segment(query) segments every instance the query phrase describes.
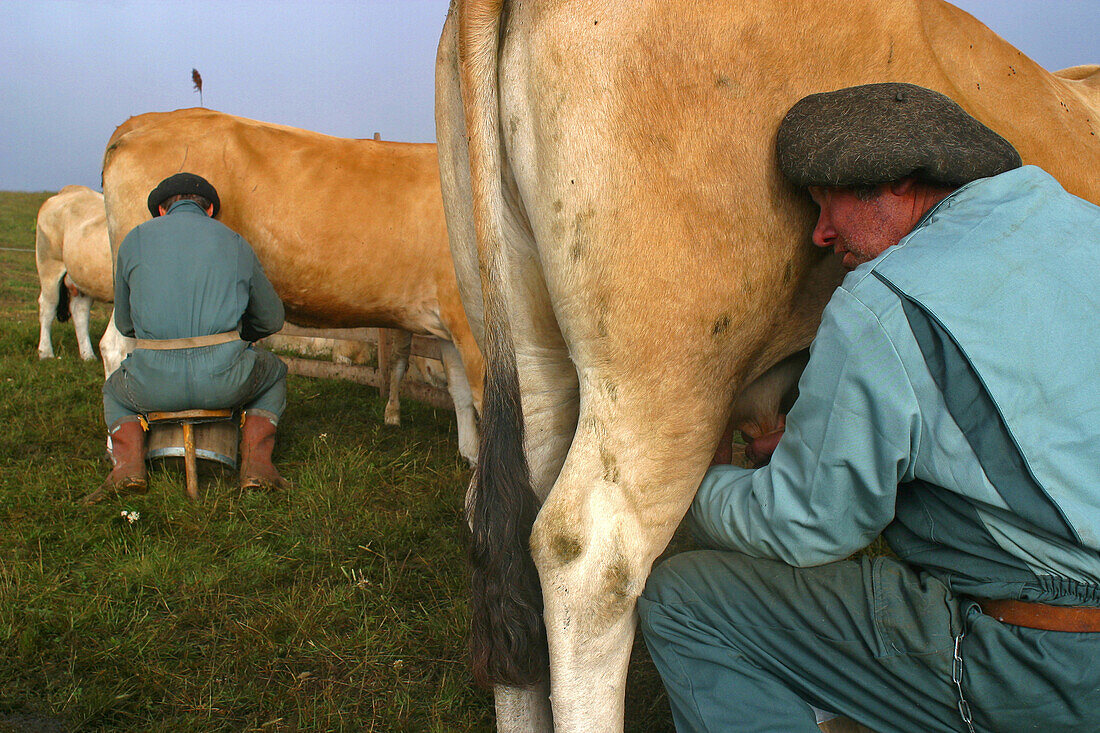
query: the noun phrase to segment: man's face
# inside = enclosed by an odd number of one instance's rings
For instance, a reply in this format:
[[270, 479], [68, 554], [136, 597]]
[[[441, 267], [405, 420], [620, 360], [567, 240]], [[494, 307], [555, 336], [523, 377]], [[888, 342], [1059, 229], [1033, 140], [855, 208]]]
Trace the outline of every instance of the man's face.
[[870, 199], [859, 198], [853, 189], [811, 186], [808, 191], [821, 210], [812, 238], [816, 246], [833, 248], [847, 270], [853, 270], [859, 265], [875, 258], [889, 247], [897, 243], [910, 231], [913, 222], [909, 219], [897, 196], [893, 196], [888, 186], [880, 186]]

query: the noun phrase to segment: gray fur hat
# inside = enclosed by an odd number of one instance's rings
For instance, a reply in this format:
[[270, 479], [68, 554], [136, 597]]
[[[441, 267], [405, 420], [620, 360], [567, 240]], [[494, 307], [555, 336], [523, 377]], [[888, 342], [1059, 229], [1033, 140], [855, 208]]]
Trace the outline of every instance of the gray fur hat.
[[871, 186], [912, 176], [929, 183], [953, 187], [1020, 167], [1021, 159], [1013, 145], [964, 111], [957, 103], [939, 92], [908, 83], [880, 83], [857, 86], [806, 96], [792, 107], [779, 126], [776, 143], [778, 162], [783, 175], [799, 186]]

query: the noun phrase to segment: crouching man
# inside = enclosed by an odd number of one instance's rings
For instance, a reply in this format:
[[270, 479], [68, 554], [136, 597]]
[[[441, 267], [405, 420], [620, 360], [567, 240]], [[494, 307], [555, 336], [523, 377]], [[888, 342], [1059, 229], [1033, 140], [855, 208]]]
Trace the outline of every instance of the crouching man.
[[[832, 249], [850, 271], [825, 309], [786, 429], [767, 466], [753, 471], [724, 465], [707, 472], [689, 514], [707, 550], [675, 556], [655, 570], [639, 603], [641, 629], [668, 689], [678, 731], [817, 732], [812, 706], [840, 713], [879, 732], [1100, 730], [1100, 392], [1097, 386], [1100, 259], [1100, 208], [1068, 193], [1044, 170], [1022, 164], [1013, 146], [941, 94], [907, 84], [874, 84], [810, 96], [795, 104], [778, 129], [777, 154], [784, 175], [807, 190], [820, 208], [812, 243]], [[897, 557], [845, 559], [882, 533]]]
[[214, 218], [221, 208], [217, 192], [207, 180], [188, 172], [167, 177], [149, 195], [147, 205], [154, 218], [134, 228], [119, 247], [115, 267], [115, 321], [120, 333], [138, 340], [135, 349], [103, 385], [104, 413], [111, 440], [114, 467], [102, 486], [83, 500], [89, 504], [109, 496], [146, 490], [145, 438], [141, 414], [153, 411], [243, 408], [240, 479], [242, 488], [281, 489], [288, 485], [271, 463], [277, 423], [286, 405], [285, 365], [271, 353], [254, 349], [251, 343], [282, 328], [284, 308], [247, 241]]

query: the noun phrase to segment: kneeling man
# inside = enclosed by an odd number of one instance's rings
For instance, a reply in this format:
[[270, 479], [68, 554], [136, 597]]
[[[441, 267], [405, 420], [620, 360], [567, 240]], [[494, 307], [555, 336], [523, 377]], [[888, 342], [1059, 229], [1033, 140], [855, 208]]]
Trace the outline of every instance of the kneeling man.
[[[1013, 146], [941, 94], [908, 84], [874, 84], [810, 96], [796, 103], [782, 123], [777, 138], [778, 163], [788, 179], [806, 188], [821, 210], [812, 242], [833, 249], [850, 271], [826, 308], [785, 429], [768, 465], [754, 471], [723, 465], [707, 472], [689, 514], [707, 550], [675, 556], [655, 570], [639, 603], [642, 632], [665, 682], [678, 731], [817, 732], [812, 706], [840, 713], [878, 731], [1100, 731], [1100, 390], [1097, 386], [1100, 261], [1100, 208], [1068, 193], [1044, 170], [1022, 164]], [[881, 534], [897, 556], [845, 559]]]

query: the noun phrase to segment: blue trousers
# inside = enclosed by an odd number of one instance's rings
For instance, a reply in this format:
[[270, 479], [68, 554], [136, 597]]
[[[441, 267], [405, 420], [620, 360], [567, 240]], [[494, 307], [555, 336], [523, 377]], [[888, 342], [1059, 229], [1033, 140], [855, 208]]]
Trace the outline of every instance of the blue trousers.
[[251, 411], [262, 411], [277, 424], [286, 406], [286, 366], [278, 357], [269, 352], [248, 347], [226, 360], [226, 349], [214, 346], [169, 352], [143, 353], [139, 351], [127, 358], [105, 383], [103, 389], [104, 414], [108, 429], [120, 421], [151, 411], [172, 411], [190, 409], [210, 409], [241, 408]]
[[951, 677], [957, 642], [962, 661], [961, 685], [977, 731], [1100, 731], [1100, 634], [1050, 632], [1005, 625], [982, 613], [976, 603], [955, 597], [944, 584], [889, 557], [866, 558], [803, 569], [729, 552], [699, 551], [675, 556], [655, 569], [639, 602], [640, 625], [648, 647], [668, 691], [678, 732], [817, 733], [811, 705], [847, 716], [880, 733], [967, 731], [958, 707], [959, 692]]

